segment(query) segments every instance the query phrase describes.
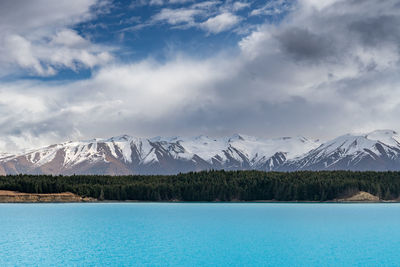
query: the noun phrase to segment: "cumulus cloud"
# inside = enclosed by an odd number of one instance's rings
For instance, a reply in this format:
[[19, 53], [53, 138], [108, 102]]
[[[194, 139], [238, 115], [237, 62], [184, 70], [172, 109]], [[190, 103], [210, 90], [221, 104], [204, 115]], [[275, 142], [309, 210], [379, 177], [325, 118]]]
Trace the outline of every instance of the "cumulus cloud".
[[234, 26], [238, 24], [240, 20], [239, 16], [233, 15], [232, 13], [226, 12], [210, 18], [204, 22], [200, 23], [200, 27], [211, 33], [217, 33], [230, 29]]
[[[73, 31], [65, 29], [51, 37], [50, 41], [44, 42], [35, 42], [16, 34], [11, 34], [3, 38], [2, 47], [0, 51], [4, 53], [0, 58], [0, 62], [7, 66], [18, 67], [31, 71], [32, 74], [43, 76], [47, 76], [56, 74], [58, 68], [67, 68], [75, 70], [81, 67], [89, 68], [109, 62], [112, 58], [111, 54], [100, 47], [93, 45]], [[7, 74], [10, 69], [2, 69], [3, 74]]]
[[80, 67], [91, 68], [96, 65], [100, 65], [111, 60], [112, 57], [107, 48], [94, 45], [91, 42], [67, 27], [94, 17], [94, 13], [90, 9], [96, 7], [100, 8], [105, 6], [104, 2], [90, 0], [76, 1], [61, 1], [56, 3], [52, 1], [38, 0], [25, 2], [4, 0], [0, 4], [0, 30], [2, 34], [0, 37], [0, 76], [2, 76], [17, 72], [20, 69], [26, 70], [32, 74], [44, 76], [54, 75], [61, 68], [69, 68], [76, 69]]
[[154, 16], [153, 17], [153, 21], [156, 22], [161, 22], [165, 21], [169, 24], [174, 25], [185, 23], [183, 24], [194, 24], [195, 20], [195, 16], [203, 13], [202, 10], [190, 8], [184, 8], [176, 9], [164, 8], [159, 13]]
[[248, 8], [251, 6], [250, 3], [238, 1], [237, 1], [233, 3], [232, 7], [233, 11], [238, 11], [243, 9]]
[[[203, 133], [210, 135], [226, 135], [235, 132], [268, 137], [287, 136], [300, 134], [327, 139], [346, 132], [369, 131], [378, 128], [397, 128], [400, 109], [399, 47], [400, 31], [395, 25], [399, 24], [400, 5], [394, 0], [379, 2], [372, 0], [338, 0], [334, 1], [300, 0], [280, 23], [274, 24], [266, 22], [240, 41], [236, 51], [223, 51], [209, 58], [195, 59], [189, 56], [175, 56], [162, 63], [149, 59], [134, 63], [113, 63], [102, 67], [89, 79], [61, 84], [29, 81], [0, 83], [0, 137], [0, 146], [19, 148], [29, 143], [33, 146], [41, 144], [38, 140], [45, 140], [49, 143], [77, 138], [105, 137], [125, 133], [141, 136], [164, 135], [195, 135]], [[48, 43], [62, 44], [70, 48], [85, 47], [87, 41], [71, 32], [55, 32]], [[18, 64], [35, 67], [44, 60], [26, 56]], [[20, 41], [28, 53], [33, 53], [34, 45]], [[43, 72], [52, 71], [41, 64]], [[28, 141], [20, 142], [21, 138]]]
[[[336, 107], [335, 116], [319, 121], [313, 128], [315, 132], [336, 133], [358, 129], [365, 130], [382, 127], [396, 127], [397, 119], [393, 114], [399, 110], [399, 102], [390, 98], [390, 94], [397, 95], [398, 78], [392, 75], [398, 68], [399, 53], [396, 38], [398, 30], [391, 27], [392, 23], [397, 23], [399, 18], [392, 15], [399, 12], [399, 4], [395, 1], [388, 1], [384, 4], [373, 1], [316, 1], [304, 0], [299, 2], [295, 10], [278, 26], [265, 26], [254, 32], [240, 43], [243, 52], [252, 58], [268, 62], [260, 66], [265, 68], [269, 65], [274, 66], [276, 70], [285, 74], [286, 78], [279, 76], [282, 81], [277, 84], [284, 84], [285, 88], [275, 88], [274, 93], [278, 90], [284, 93], [283, 99], [298, 97], [304, 98], [309, 105], [323, 103], [322, 109], [326, 109], [330, 106]], [[266, 87], [271, 87], [275, 74], [275, 70], [266, 69], [263, 73]], [[308, 121], [304, 119], [304, 125], [310, 126]], [[315, 127], [319, 126], [320, 130], [315, 131]], [[380, 119], [385, 116], [385, 120]]]
[[[164, 65], [148, 60], [135, 64], [119, 66], [111, 66], [101, 69], [92, 79], [64, 84], [47, 85], [43, 82], [33, 82], [27, 81], [17, 84], [3, 84], [0, 88], [0, 112], [4, 115], [0, 121], [0, 125], [9, 125], [2, 129], [0, 135], [8, 138], [8, 148], [19, 148], [27, 143], [14, 143], [9, 140], [18, 140], [21, 136], [26, 137], [30, 140], [35, 140], [42, 136], [48, 141], [64, 138], [92, 136], [113, 135], [119, 132], [133, 132], [133, 124], [137, 134], [146, 134], [146, 130], [142, 131], [138, 130], [141, 126], [149, 131], [149, 122], [158, 121], [164, 125], [167, 117], [173, 118], [182, 112], [195, 101], [208, 102], [212, 101], [214, 82], [226, 76], [221, 70], [215, 69], [215, 60], [201, 62], [179, 58]], [[14, 97], [17, 101], [10, 101]]]

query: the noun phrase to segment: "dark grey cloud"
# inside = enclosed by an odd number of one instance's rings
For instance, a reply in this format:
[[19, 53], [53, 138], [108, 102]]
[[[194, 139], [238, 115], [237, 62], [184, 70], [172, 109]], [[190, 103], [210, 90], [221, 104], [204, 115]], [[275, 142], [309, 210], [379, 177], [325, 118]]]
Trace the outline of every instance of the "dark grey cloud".
[[316, 34], [311, 32], [307, 29], [296, 27], [292, 27], [279, 32], [276, 36], [283, 51], [291, 56], [296, 60], [306, 60], [315, 62], [323, 60], [328, 58], [336, 54], [334, 44], [331, 39], [327, 36], [320, 34]]
[[360, 37], [361, 41], [364, 45], [373, 46], [378, 46], [383, 44], [381, 43], [392, 42], [399, 42], [400, 38], [400, 30], [398, 26], [400, 22], [400, 16], [388, 15], [383, 15], [381, 16], [365, 18], [360, 20], [354, 21], [349, 24], [349, 29]]

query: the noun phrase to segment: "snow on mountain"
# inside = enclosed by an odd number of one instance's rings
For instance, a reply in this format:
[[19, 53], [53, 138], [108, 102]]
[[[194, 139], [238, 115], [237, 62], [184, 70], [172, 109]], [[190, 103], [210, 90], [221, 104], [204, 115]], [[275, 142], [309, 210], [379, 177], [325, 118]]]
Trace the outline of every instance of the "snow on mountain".
[[396, 132], [392, 130], [376, 130], [364, 136], [368, 139], [371, 140], [375, 140], [380, 142], [389, 146], [396, 147], [400, 146], [400, 135]]
[[278, 152], [284, 153], [287, 158], [291, 158], [302, 154], [319, 145], [314, 142], [310, 141], [303, 137], [291, 138], [265, 139], [244, 135], [236, 134], [230, 137], [218, 138], [211, 138], [207, 136], [199, 136], [192, 138], [173, 137], [164, 139], [160, 138], [152, 139], [151, 140], [158, 143], [176, 159], [191, 160], [196, 156], [211, 164], [217, 161], [223, 163], [232, 160], [242, 163], [246, 162], [251, 168], [257, 164], [264, 163]]
[[11, 157], [13, 156], [13, 154], [0, 152], [0, 159]]
[[318, 146], [318, 144], [303, 137], [267, 139], [237, 134], [229, 137], [213, 138], [205, 136], [200, 136], [189, 138], [175, 136], [173, 137], [138, 138], [126, 135], [119, 136], [106, 139], [96, 139], [74, 142], [68, 142], [37, 149], [6, 158], [0, 158], [0, 164], [4, 165], [7, 173], [19, 173], [23, 172], [38, 173], [59, 173], [63, 174], [80, 173], [96, 173], [100, 170], [114, 174], [125, 173], [174, 173], [188, 171], [196, 171], [204, 169], [257, 169], [270, 170], [283, 162], [288, 158], [292, 158], [301, 155]]
[[312, 170], [335, 169], [362, 170], [395, 170], [400, 169], [400, 136], [395, 131], [389, 130], [379, 130], [363, 135], [355, 135], [347, 134], [336, 138], [323, 144], [317, 148], [302, 156], [288, 161], [282, 167], [282, 169], [289, 170], [298, 170], [307, 169]]
[[400, 170], [400, 135], [393, 130], [379, 130], [366, 134], [346, 134], [321, 144], [317, 141], [313, 141], [301, 136], [270, 139], [237, 134], [228, 137], [212, 138], [207, 136], [185, 137], [174, 136], [168, 137], [140, 138], [124, 135], [103, 139], [98, 138], [84, 141], [67, 142], [29, 151], [15, 155], [5, 154], [0, 154], [0, 174], [32, 173], [37, 174], [109, 174], [113, 175], [134, 174], [170, 174], [211, 169], [280, 171], [315, 170]]
[[234, 147], [238, 149], [244, 153], [248, 158], [253, 159], [264, 157], [268, 158], [272, 156], [277, 152], [281, 152], [285, 153], [287, 160], [303, 154], [308, 151], [318, 146], [318, 144], [305, 138], [306, 137], [299, 136], [294, 138], [290, 137], [286, 137], [274, 139], [265, 139], [241, 135], [236, 136], [238, 137], [230, 138], [229, 143]]

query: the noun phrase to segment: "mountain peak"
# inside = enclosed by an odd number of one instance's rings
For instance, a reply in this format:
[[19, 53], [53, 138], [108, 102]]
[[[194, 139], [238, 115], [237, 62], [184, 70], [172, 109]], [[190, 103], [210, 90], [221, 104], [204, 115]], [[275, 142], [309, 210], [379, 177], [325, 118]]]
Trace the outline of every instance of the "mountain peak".
[[377, 130], [372, 132], [371, 132], [365, 136], [367, 139], [371, 140], [375, 140], [380, 142], [389, 146], [398, 146], [400, 142], [400, 137], [396, 131], [390, 130]]
[[386, 129], [382, 130], [376, 130], [369, 133], [364, 136], [370, 139], [373, 139], [378, 140], [380, 138], [393, 137], [391, 136], [398, 135], [397, 131]]
[[243, 141], [245, 140], [244, 136], [238, 133], [233, 134], [231, 137], [230, 137], [228, 141], [230, 142], [232, 141], [239, 140]]
[[391, 134], [397, 134], [397, 132], [391, 129], [378, 129], [376, 130], [375, 130], [369, 133], [370, 134], [376, 133]]
[[110, 142], [115, 142], [128, 141], [132, 139], [132, 137], [126, 134], [122, 134], [124, 135], [115, 136], [108, 139], [106, 140]]

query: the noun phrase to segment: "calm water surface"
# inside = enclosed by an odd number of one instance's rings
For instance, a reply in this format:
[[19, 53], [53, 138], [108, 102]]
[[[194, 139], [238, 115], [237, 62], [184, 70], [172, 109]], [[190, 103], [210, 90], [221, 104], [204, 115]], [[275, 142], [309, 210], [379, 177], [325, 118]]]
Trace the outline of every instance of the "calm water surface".
[[101, 204], [0, 204], [0, 266], [191, 266], [400, 266], [400, 204], [275, 204], [253, 203], [237, 204], [209, 203], [103, 203]]

